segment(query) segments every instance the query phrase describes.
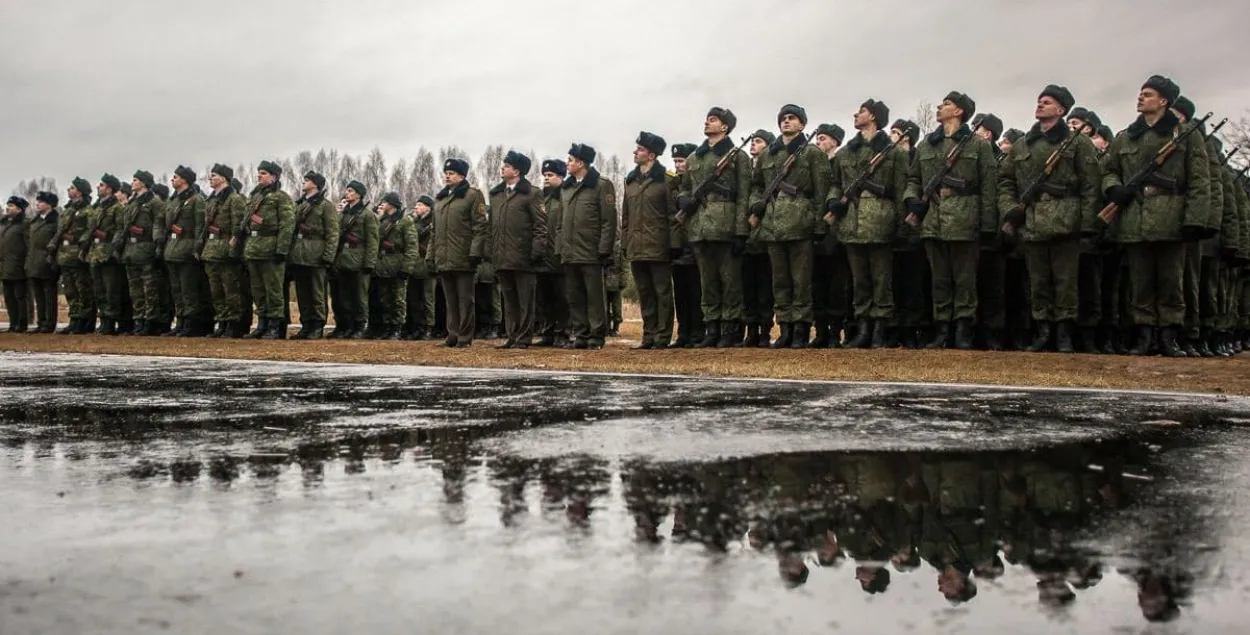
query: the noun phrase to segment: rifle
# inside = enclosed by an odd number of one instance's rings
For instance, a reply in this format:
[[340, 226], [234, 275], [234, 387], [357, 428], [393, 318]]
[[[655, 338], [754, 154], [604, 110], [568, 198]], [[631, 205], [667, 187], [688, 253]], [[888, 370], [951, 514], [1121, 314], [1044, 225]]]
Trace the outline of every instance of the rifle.
[[1220, 163], [1221, 168], [1222, 167], [1228, 164], [1232, 157], [1243, 149], [1239, 146], [1234, 148], [1225, 155]]
[[[1208, 112], [1205, 116], [1195, 121], [1196, 125], [1190, 126], [1177, 134], [1156, 152], [1155, 156], [1134, 174], [1130, 178], [1124, 185], [1125, 189], [1132, 192], [1134, 197], [1145, 187], [1147, 181], [1168, 161], [1178, 148], [1179, 143], [1195, 131], [1205, 127], [1205, 123], [1214, 113]], [[1115, 220], [1121, 207], [1120, 202], [1112, 201], [1101, 210], [1098, 216], [1105, 224], [1109, 224]], [[1226, 119], [1213, 130], [1212, 134], [1225, 124]]]
[[[287, 253], [291, 253], [294, 249], [299, 237], [305, 233], [304, 228], [312, 229], [307, 224], [309, 217], [317, 206], [313, 204], [309, 204], [307, 208], [304, 212], [297, 220], [295, 226], [295, 231], [292, 232], [292, 238], [290, 247]], [[325, 200], [323, 195], [322, 201]]]
[[336, 250], [336, 254], [340, 252], [344, 246], [348, 241], [347, 237], [359, 222], [363, 214], [372, 212], [368, 208], [367, 202], [361, 202], [361, 211], [353, 215], [353, 218], [349, 220], [348, 224], [340, 228], [340, 235], [338, 245]]
[[127, 242], [127, 237], [137, 218], [139, 206], [137, 202], [138, 195], [127, 202], [130, 207], [130, 212], [119, 230], [115, 234], [112, 244], [112, 250], [111, 257], [116, 259], [120, 264]]
[[[1013, 235], [1016, 229], [1026, 221], [1026, 211], [1036, 200], [1042, 192], [1058, 164], [1063, 154], [1083, 133], [1088, 124], [1083, 124], [1079, 130], [1070, 132], [1069, 136], [1050, 154], [1045, 163], [1043, 170], [1019, 193], [1016, 205], [1005, 216], [1005, 221], [1001, 231], [1008, 235]], [[1064, 125], [1060, 122], [1054, 125]]]
[[[788, 156], [786, 160], [777, 170], [773, 178], [767, 185], [763, 193], [762, 201], [766, 204], [773, 199], [779, 189], [791, 195], [797, 193], [797, 188], [791, 185], [787, 188], [783, 186], [784, 179], [792, 168], [801, 150], [809, 144], [817, 133], [813, 132], [809, 135], [799, 135], [803, 142]], [[759, 217], [753, 215], [749, 220], [752, 227], [758, 226]]]
[[[871, 158], [868, 164], [852, 181], [845, 189], [845, 193], [839, 200], [844, 207], [849, 206], [850, 202], [859, 196], [880, 164], [892, 150], [896, 147], [904, 135], [900, 135], [898, 140], [892, 140], [888, 146]], [[824, 219], [831, 225], [838, 220], [830, 213], [826, 213]]]
[[[947, 183], [950, 174], [964, 149], [981, 127], [980, 123], [972, 128], [969, 134], [957, 142], [947, 154], [940, 168], [925, 185], [921, 194], [920, 201], [926, 205], [931, 203], [938, 189], [945, 184], [952, 185], [954, 183]], [[919, 226], [922, 218], [911, 212], [904, 220], [914, 227]]]
[[[742, 143], [725, 154], [717, 163], [712, 173], [694, 188], [690, 197], [697, 202], [702, 202], [714, 187], [716, 182], [723, 174], [732, 160], [750, 141], [751, 137], [744, 137]], [[678, 212], [676, 219], [679, 224], [684, 223], [687, 212], [683, 209]], [[698, 209], [693, 205], [691, 209]]]

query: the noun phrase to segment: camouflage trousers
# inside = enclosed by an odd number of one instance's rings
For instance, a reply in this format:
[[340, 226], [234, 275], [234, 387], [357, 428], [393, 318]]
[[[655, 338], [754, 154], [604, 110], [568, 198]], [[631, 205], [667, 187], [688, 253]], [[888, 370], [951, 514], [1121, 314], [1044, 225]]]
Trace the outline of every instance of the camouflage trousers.
[[893, 248], [888, 244], [855, 244], [846, 246], [852, 280], [853, 290], [854, 312], [857, 319], [893, 320], [895, 316], [893, 281]]
[[[1222, 279], [1221, 271], [1222, 267], [1218, 257], [1210, 256], [1203, 256], [1200, 260], [1199, 277], [1198, 318], [1201, 329], [1215, 329], [1223, 323], [1228, 307], [1223, 299], [1225, 294], [1221, 290], [1221, 286], [1227, 282]], [[1187, 328], [1187, 336], [1198, 337], [1202, 334]]]
[[126, 271], [122, 265], [108, 263], [92, 264], [91, 269], [93, 292], [100, 317], [119, 321], [127, 311], [128, 307], [123, 306], [127, 290]]
[[362, 272], [336, 270], [331, 273], [329, 280], [329, 285], [331, 296], [331, 304], [336, 324], [350, 324], [362, 326], [367, 322], [369, 311], [368, 303], [369, 295], [370, 276]]
[[693, 247], [700, 276], [701, 308], [705, 320], [710, 322], [727, 321], [738, 322], [743, 319], [742, 272], [741, 258], [733, 256], [733, 244], [728, 242], [696, 242]]
[[211, 302], [208, 289], [207, 282], [203, 268], [198, 262], [168, 262], [169, 283], [174, 309], [174, 315], [181, 318], [190, 317], [207, 317], [211, 310]]
[[326, 267], [314, 266], [287, 265], [287, 273], [294, 285], [296, 298], [299, 311], [301, 324], [307, 324], [314, 323], [324, 325], [327, 320], [326, 296], [327, 290], [327, 271]]
[[406, 300], [406, 320], [409, 331], [414, 330], [417, 326], [432, 328], [435, 322], [436, 288], [436, 277], [418, 278], [413, 277], [407, 281]]
[[248, 274], [256, 315], [262, 318], [281, 321], [284, 317], [286, 311], [285, 302], [285, 263], [271, 260], [247, 260]]
[[1079, 269], [1082, 247], [1079, 238], [1068, 238], [1038, 243], [1025, 244], [1033, 320], [1039, 322], [1051, 322], [1074, 321], [1078, 318], [1078, 297]]
[[125, 270], [131, 302], [133, 320], [140, 321], [168, 322], [172, 319], [172, 309], [167, 305], [168, 282], [167, 275], [162, 265], [154, 263], [143, 265], [125, 265]]
[[250, 309], [250, 297], [245, 291], [241, 264], [236, 262], [209, 262], [205, 264], [215, 321], [220, 322], [231, 322], [240, 320], [244, 313], [243, 305], [246, 299]]
[[935, 323], [947, 323], [957, 320], [976, 320], [978, 303], [978, 267], [981, 256], [980, 246], [974, 241], [953, 241], [927, 240], [925, 244], [932, 277], [933, 318]]
[[1183, 326], [1185, 315], [1184, 280], [1186, 260], [1186, 244], [1182, 242], [1129, 243], [1125, 249], [1129, 269], [1130, 299], [1129, 314], [1134, 324], [1139, 326], [1178, 327]]
[[93, 291], [91, 271], [89, 267], [84, 265], [80, 267], [62, 267], [61, 282], [62, 292], [67, 300], [69, 319], [85, 319], [91, 317], [96, 311], [95, 295]]
[[388, 278], [373, 277], [370, 282], [371, 288], [375, 288], [380, 305], [382, 322], [387, 328], [399, 329], [404, 326], [407, 308], [407, 281], [392, 277]]
[[1184, 315], [1183, 320], [1184, 332], [1186, 336], [1196, 338], [1200, 333], [1200, 320], [1202, 296], [1202, 244], [1198, 241], [1186, 241], [1184, 245], [1183, 276], [1182, 288], [1184, 305]]
[[814, 247], [810, 239], [796, 241], [768, 242], [767, 246], [769, 254], [776, 319], [780, 323], [799, 323], [812, 324], [814, 316], [812, 294]]

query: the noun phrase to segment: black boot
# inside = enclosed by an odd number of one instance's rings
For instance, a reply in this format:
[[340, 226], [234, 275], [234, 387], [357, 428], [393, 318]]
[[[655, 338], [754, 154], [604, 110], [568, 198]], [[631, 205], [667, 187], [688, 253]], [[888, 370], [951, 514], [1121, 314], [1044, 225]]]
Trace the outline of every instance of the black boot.
[[833, 349], [839, 349], [843, 348], [843, 343], [842, 336], [845, 323], [844, 319], [835, 318], [830, 324], [829, 343], [827, 347]]
[[143, 320], [137, 323], [137, 327], [133, 333], [135, 336], [151, 336], [155, 334], [155, 322], [150, 320]]
[[256, 328], [247, 336], [251, 339], [261, 339], [269, 330], [269, 326], [270, 318], [258, 317]]
[[794, 325], [791, 346], [792, 349], [803, 349], [809, 347], [810, 329], [810, 324], [801, 322]]
[[1074, 353], [1072, 338], [1072, 326], [1070, 322], [1066, 321], [1060, 321], [1055, 325], [1056, 350], [1060, 353]]
[[1080, 331], [1080, 352], [1086, 354], [1100, 354], [1100, 350], [1098, 344], [1096, 330], [1092, 328], [1082, 328]]
[[706, 332], [703, 340], [695, 344], [695, 348], [706, 348], [715, 347], [720, 338], [720, 322], [710, 321], [706, 325]]
[[1116, 330], [1108, 327], [1099, 328], [1100, 349], [1102, 354], [1107, 355], [1112, 355], [1117, 354], [1116, 347]]
[[550, 347], [554, 346], [555, 338], [554, 334], [544, 334], [539, 340], [536, 344], [537, 347]]
[[1003, 330], [987, 328], [983, 330], [983, 335], [982, 339], [984, 343], [985, 350], [995, 352], [1002, 351], [1004, 347], [1003, 342]]
[[102, 318], [98, 329], [95, 333], [102, 335], [117, 335], [116, 325], [116, 321], [108, 318]]
[[1177, 358], [1182, 358], [1187, 356], [1183, 349], [1179, 345], [1177, 341], [1177, 333], [1175, 328], [1167, 327], [1161, 329], [1159, 346], [1161, 354], [1166, 357]]
[[811, 343], [811, 348], [828, 348], [830, 341], [830, 325], [822, 321], [818, 321], [815, 325], [815, 337]]
[[853, 349], [866, 348], [870, 344], [872, 336], [872, 326], [870, 321], [866, 317], [856, 320], [855, 337], [844, 344], [847, 349]]
[[759, 348], [771, 348], [771, 335], [772, 323], [760, 325], [759, 326], [760, 339], [758, 345]]
[[1196, 344], [1196, 351], [1200, 357], [1207, 358], [1212, 357], [1216, 355], [1215, 350], [1218, 346], [1217, 334], [1207, 330]]
[[344, 318], [338, 318], [336, 315], [336, 323], [335, 328], [327, 337], [327, 339], [344, 339], [353, 331], [353, 325], [350, 319]]
[[919, 337], [919, 330], [913, 327], [898, 327], [897, 332], [898, 341], [900, 346], [905, 349], [912, 350], [920, 348], [921, 344]]
[[185, 318], [177, 317], [176, 326], [168, 332], [161, 335], [163, 337], [179, 337], [186, 327], [187, 322]]
[[305, 339], [312, 340], [319, 340], [323, 339], [323, 335], [324, 323], [320, 321], [316, 321], [311, 324], [309, 328], [308, 333]]
[[935, 328], [934, 336], [929, 342], [925, 344], [925, 349], [944, 349], [949, 347], [951, 343], [951, 329], [949, 323], [938, 323]]
[[758, 347], [760, 338], [760, 326], [756, 324], [748, 325], [744, 342], [744, 346], [750, 348], [754, 348]]
[[889, 329], [887, 325], [887, 321], [883, 319], [878, 319], [873, 321], [871, 341], [870, 345], [872, 349], [882, 349], [887, 347], [887, 332]]
[[738, 331], [738, 323], [733, 321], [723, 321], [721, 325], [720, 337], [716, 344], [716, 348], [728, 348], [737, 346], [741, 346], [742, 338]]
[[794, 330], [794, 326], [789, 323], [780, 323], [780, 334], [776, 341], [772, 344], [772, 349], [779, 349], [790, 348], [793, 342]]
[[227, 321], [222, 321], [217, 323], [215, 330], [208, 336], [212, 338], [221, 338], [227, 335], [230, 328], [230, 323]]
[[1191, 337], [1188, 335], [1178, 335], [1177, 340], [1178, 347], [1184, 352], [1186, 357], [1201, 357], [1194, 345], [1194, 340], [1199, 339], [1197, 336]]
[[974, 328], [970, 319], [962, 319], [956, 321], [955, 347], [960, 350], [972, 350], [974, 347]]
[[1026, 351], [1035, 353], [1047, 350], [1049, 346], [1052, 333], [1051, 323], [1042, 321], [1037, 323], [1035, 335], [1033, 342], [1029, 345]]
[[739, 348], [744, 346], [745, 338], [745, 323], [741, 321], [731, 323], [733, 324], [733, 330], [730, 339], [731, 347]]
[[1216, 350], [1214, 352], [1217, 356], [1224, 357], [1230, 357], [1235, 354], [1230, 343], [1230, 339], [1223, 333], [1215, 333], [1216, 343]]
[[1127, 352], [1128, 355], [1137, 356], [1143, 356], [1148, 354], [1152, 348], [1154, 343], [1154, 328], [1147, 326], [1138, 326], [1136, 334], [1136, 339], [1134, 344]]

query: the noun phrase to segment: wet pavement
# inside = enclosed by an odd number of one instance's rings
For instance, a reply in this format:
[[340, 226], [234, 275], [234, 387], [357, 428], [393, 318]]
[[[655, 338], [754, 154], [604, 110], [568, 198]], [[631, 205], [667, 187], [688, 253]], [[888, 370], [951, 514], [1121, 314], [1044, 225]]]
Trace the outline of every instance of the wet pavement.
[[970, 633], [1243, 632], [1250, 587], [1249, 400], [1241, 398], [989, 388], [843, 384], [110, 357], [0, 354], [0, 633], [659, 633], [966, 632]]

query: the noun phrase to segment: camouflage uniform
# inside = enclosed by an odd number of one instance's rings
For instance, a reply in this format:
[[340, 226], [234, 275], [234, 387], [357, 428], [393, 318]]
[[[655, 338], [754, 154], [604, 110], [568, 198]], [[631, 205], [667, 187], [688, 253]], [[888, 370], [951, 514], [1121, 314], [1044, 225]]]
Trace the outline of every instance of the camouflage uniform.
[[237, 229], [244, 225], [247, 214], [244, 197], [228, 185], [221, 190], [213, 193], [207, 202], [205, 214], [205, 228], [196, 246], [200, 261], [204, 263], [214, 315], [219, 327], [213, 333], [214, 337], [242, 337], [250, 325], [243, 324], [245, 293], [241, 257], [243, 245], [232, 239]]
[[89, 230], [79, 237], [80, 247], [91, 269], [93, 291], [101, 319], [100, 334], [116, 334], [119, 321], [123, 318], [124, 289], [126, 285], [125, 270], [118, 259], [113, 256], [111, 247], [114, 236], [118, 234], [125, 206], [119, 204], [115, 196], [110, 196], [97, 202], [95, 207], [88, 212]]
[[[287, 273], [294, 285], [300, 316], [301, 329], [295, 339], [319, 339], [327, 322], [327, 271], [335, 262], [340, 233], [338, 212], [333, 203], [324, 196], [324, 188], [319, 188], [314, 194], [301, 197], [295, 204], [294, 216], [295, 220], [294, 239], [287, 260]], [[320, 175], [313, 174], [317, 179], [313, 183], [320, 181]]]
[[405, 314], [408, 304], [407, 299], [408, 281], [420, 262], [419, 240], [413, 219], [404, 213], [402, 206], [396, 206], [396, 210], [380, 218], [378, 233], [378, 255], [374, 275], [370, 283], [376, 286], [382, 309], [383, 330], [379, 337], [383, 339], [399, 339], [401, 330], [405, 322]]
[[136, 322], [135, 335], [153, 335], [163, 331], [171, 312], [163, 304], [162, 287], [167, 286], [163, 266], [158, 262], [156, 236], [156, 227], [163, 225], [163, 205], [151, 191], [146, 191], [130, 199], [121, 215], [118, 231], [113, 238], [113, 251], [121, 253], [121, 261], [125, 268], [132, 305], [133, 318]]
[[244, 240], [243, 256], [247, 264], [252, 296], [260, 319], [257, 327], [251, 334], [252, 338], [277, 339], [286, 335], [279, 331], [286, 312], [285, 302], [285, 264], [294, 231], [295, 222], [292, 199], [275, 182], [269, 185], [258, 185], [250, 195], [246, 209], [247, 217], [241, 228], [240, 240]]
[[379, 238], [378, 218], [362, 199], [354, 205], [344, 209], [338, 223], [338, 247], [333, 264], [329, 285], [336, 328], [330, 337], [357, 339], [364, 337], [369, 311], [369, 291], [370, 279], [377, 262]]
[[211, 332], [211, 297], [202, 265], [196, 257], [197, 243], [205, 228], [205, 199], [196, 185], [192, 184], [180, 193], [176, 193], [167, 205], [158, 236], [158, 242], [164, 241], [164, 260], [168, 267], [170, 286], [180, 327], [176, 332], [188, 336], [202, 336]]
[[418, 243], [418, 259], [408, 280], [406, 295], [407, 307], [404, 339], [424, 339], [434, 327], [435, 294], [435, 285], [436, 279], [426, 262], [433, 225], [433, 217], [431, 212], [423, 217], [412, 216]]
[[[90, 193], [82, 192], [83, 198], [68, 203], [60, 214], [56, 239], [56, 261], [61, 273], [61, 280], [71, 322], [69, 333], [78, 334], [90, 333], [94, 330], [96, 319], [96, 304], [92, 286], [90, 266], [80, 258], [80, 238], [89, 233], [90, 217]], [[89, 190], [89, 185], [82, 183], [84, 189]]]

